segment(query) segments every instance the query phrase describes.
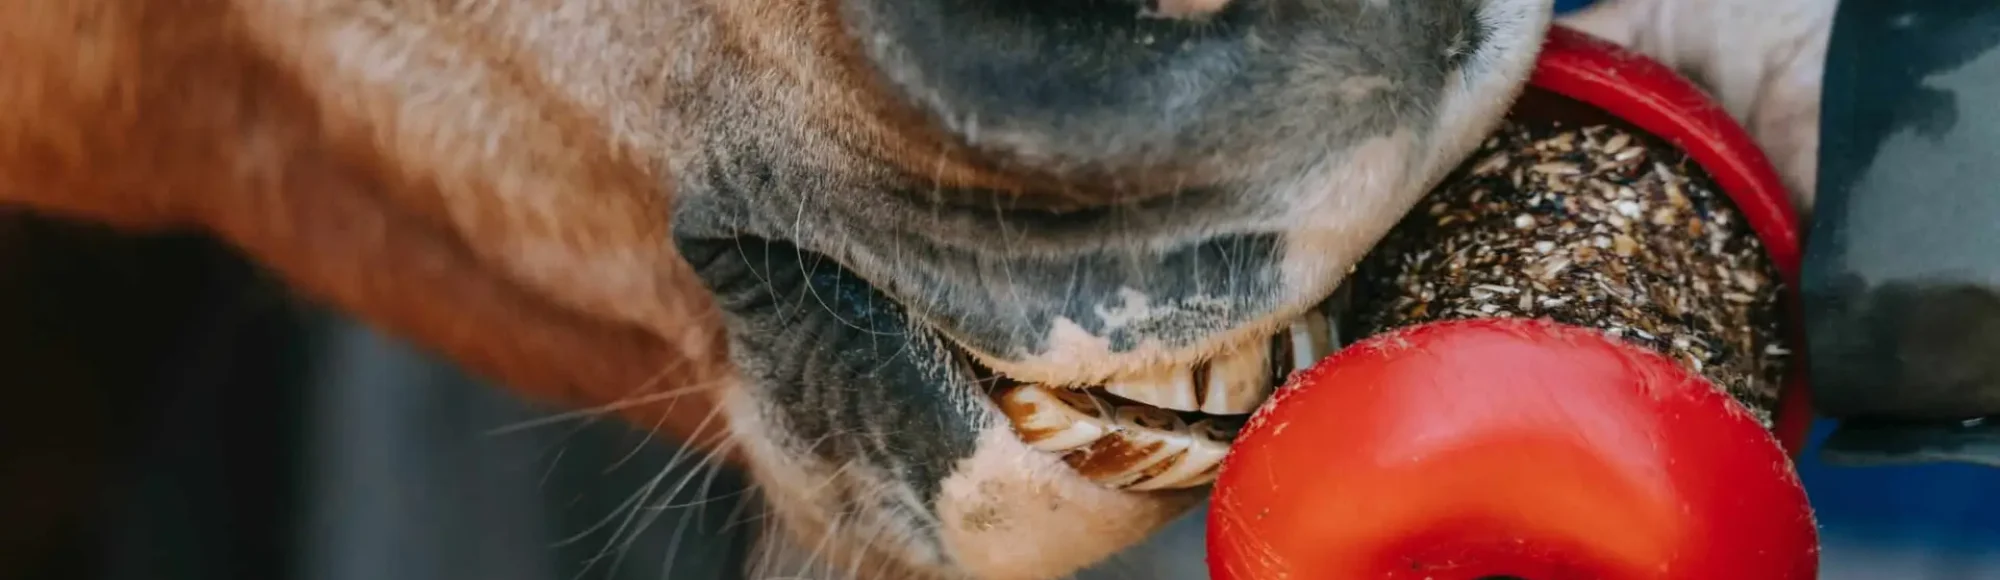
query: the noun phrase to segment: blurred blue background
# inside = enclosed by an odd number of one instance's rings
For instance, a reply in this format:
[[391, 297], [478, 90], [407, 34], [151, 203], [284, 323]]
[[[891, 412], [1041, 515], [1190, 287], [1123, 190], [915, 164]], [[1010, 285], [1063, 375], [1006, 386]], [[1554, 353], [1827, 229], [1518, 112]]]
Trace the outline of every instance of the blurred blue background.
[[[1854, 468], [1829, 466], [1812, 458], [1810, 453], [1798, 466], [1822, 525], [1825, 548], [1822, 578], [1829, 580], [1909, 580], [2000, 579], [2000, 470], [1978, 466], [1955, 464]], [[1832, 422], [1823, 420], [1814, 431], [1814, 448], [1831, 431]]]

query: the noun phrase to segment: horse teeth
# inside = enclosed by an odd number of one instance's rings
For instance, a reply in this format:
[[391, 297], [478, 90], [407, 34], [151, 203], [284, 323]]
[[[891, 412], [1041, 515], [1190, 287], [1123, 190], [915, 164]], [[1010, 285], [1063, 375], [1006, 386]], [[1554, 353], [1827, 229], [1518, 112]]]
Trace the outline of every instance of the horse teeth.
[[1084, 392], [1065, 389], [1054, 389], [1039, 385], [1016, 385], [1007, 388], [996, 397], [1002, 411], [1008, 416], [1021, 439], [1034, 448], [1051, 452], [1063, 452], [1088, 447], [1113, 431], [1114, 414], [1108, 404]]
[[1199, 411], [1206, 414], [1219, 415], [1248, 414], [1264, 401], [1274, 388], [1269, 360], [1271, 348], [1267, 342], [1258, 342], [1210, 361], [1207, 366]]
[[1182, 411], [1195, 411], [1200, 404], [1194, 370], [1188, 366], [1161, 367], [1148, 373], [1117, 378], [1104, 385], [1105, 392], [1131, 401], [1161, 408]]
[[1333, 332], [1329, 317], [1315, 309], [1311, 309], [1290, 324], [1288, 331], [1289, 344], [1291, 351], [1290, 369], [1295, 370], [1305, 369], [1334, 352], [1335, 348]]
[[[1335, 321], [1324, 306], [1309, 310], [1268, 340], [1246, 345], [1195, 365], [1170, 367], [1113, 378], [1098, 391], [1015, 383], [997, 390], [994, 397], [1022, 440], [1035, 449], [1056, 454], [1078, 474], [1102, 486], [1137, 492], [1183, 489], [1212, 484], [1243, 420], [1265, 401], [1290, 372], [1308, 367], [1333, 353], [1339, 345]], [[1182, 411], [1207, 415], [1191, 424], [1181, 416]]]
[[1182, 454], [1174, 458], [1171, 463], [1154, 475], [1129, 485], [1127, 489], [1135, 491], [1149, 491], [1192, 488], [1213, 482], [1238, 427], [1234, 425], [1221, 425], [1228, 419], [1210, 418], [1196, 422], [1187, 429], [1189, 443]]
[[1175, 414], [1158, 408], [1129, 405], [1116, 409], [1116, 431], [1090, 448], [1073, 452], [1071, 465], [1098, 483], [1116, 488], [1126, 488], [1172, 467], [1172, 461], [1183, 454], [1194, 439], [1187, 424]]
[[1117, 425], [1121, 428], [1175, 433], [1187, 431], [1188, 425], [1177, 415], [1159, 408], [1134, 405], [1117, 407], [1114, 415]]
[[1226, 445], [1234, 441], [1244, 424], [1244, 418], [1225, 418], [1219, 417], [1204, 419], [1189, 426], [1189, 430], [1196, 435], [1211, 441], [1219, 442]]

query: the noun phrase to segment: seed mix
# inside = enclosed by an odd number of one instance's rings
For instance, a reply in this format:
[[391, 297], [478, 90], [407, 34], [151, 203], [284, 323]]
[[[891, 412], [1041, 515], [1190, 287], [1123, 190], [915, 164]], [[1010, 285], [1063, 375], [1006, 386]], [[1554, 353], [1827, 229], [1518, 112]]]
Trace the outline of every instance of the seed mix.
[[1669, 356], [1713, 382], [1747, 407], [1769, 427], [1787, 360], [1779, 301], [1782, 282], [1758, 238], [1727, 198], [1685, 154], [1658, 139], [1620, 127], [1601, 125], [1567, 128], [1559, 124], [1524, 125], [1510, 120], [1418, 206], [1357, 266], [1343, 336], [1364, 336], [1432, 321], [1501, 317], [1541, 318], [1596, 329]]

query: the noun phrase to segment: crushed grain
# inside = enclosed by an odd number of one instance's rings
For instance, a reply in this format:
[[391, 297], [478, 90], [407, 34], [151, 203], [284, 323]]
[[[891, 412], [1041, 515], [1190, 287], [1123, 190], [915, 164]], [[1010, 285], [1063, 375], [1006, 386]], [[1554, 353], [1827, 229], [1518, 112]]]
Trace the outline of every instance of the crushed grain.
[[1357, 269], [1345, 336], [1363, 336], [1426, 322], [1465, 318], [1532, 317], [1592, 328], [1667, 355], [1714, 382], [1769, 425], [1790, 351], [1784, 346], [1779, 301], [1781, 282], [1761, 244], [1727, 199], [1692, 160], [1655, 138], [1610, 125], [1526, 127], [1510, 121], [1440, 187], [1378, 245]]

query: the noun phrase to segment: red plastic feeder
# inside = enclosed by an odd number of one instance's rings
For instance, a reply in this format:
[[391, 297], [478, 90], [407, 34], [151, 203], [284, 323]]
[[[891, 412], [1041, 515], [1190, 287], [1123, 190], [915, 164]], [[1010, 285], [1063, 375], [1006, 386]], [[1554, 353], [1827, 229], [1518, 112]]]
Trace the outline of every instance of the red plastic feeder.
[[[1361, 310], [1379, 313], [1366, 337], [1298, 375], [1242, 429], [1217, 481], [1208, 524], [1209, 569], [1217, 579], [1624, 580], [1628, 579], [1773, 580], [1814, 578], [1818, 559], [1816, 526], [1790, 459], [1801, 449], [1810, 418], [1800, 361], [1765, 365], [1798, 339], [1796, 287], [1800, 254], [1796, 215], [1775, 170], [1742, 128], [1697, 88], [1663, 65], [1581, 33], [1553, 27], [1511, 127], [1537, 125], [1572, 128], [1502, 133], [1457, 175], [1458, 192], [1428, 200], [1376, 252], [1401, 252], [1354, 292], [1382, 296]], [[1706, 176], [1680, 180], [1661, 151], [1678, 151]], [[1415, 239], [1397, 250], [1398, 234]]]

